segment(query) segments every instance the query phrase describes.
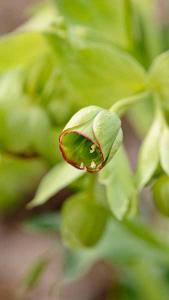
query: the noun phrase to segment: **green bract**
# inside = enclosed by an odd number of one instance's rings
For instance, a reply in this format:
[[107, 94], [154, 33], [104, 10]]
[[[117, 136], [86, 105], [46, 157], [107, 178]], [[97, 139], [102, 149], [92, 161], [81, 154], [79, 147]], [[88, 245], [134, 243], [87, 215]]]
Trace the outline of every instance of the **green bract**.
[[133, 176], [128, 160], [125, 150], [121, 147], [118, 152], [115, 156], [113, 160], [99, 173], [99, 179], [100, 183], [104, 185], [108, 203], [113, 214], [115, 218], [119, 220], [126, 219], [131, 217], [135, 215], [137, 211], [137, 193], [135, 184]]
[[110, 161], [120, 146], [122, 141], [122, 137], [121, 122], [119, 118], [116, 114], [109, 111], [96, 106], [90, 106], [82, 109], [74, 115], [63, 130], [60, 135], [59, 142], [59, 146], [64, 159], [69, 163], [75, 167], [82, 170], [86, 170], [93, 173], [97, 172], [102, 169], [105, 164]]
[[169, 157], [168, 153], [169, 145], [169, 128], [167, 123], [162, 112], [158, 110], [156, 113], [154, 120], [141, 147], [139, 156], [137, 174], [138, 186], [140, 190], [146, 185], [158, 174], [160, 170], [164, 172], [169, 176]]

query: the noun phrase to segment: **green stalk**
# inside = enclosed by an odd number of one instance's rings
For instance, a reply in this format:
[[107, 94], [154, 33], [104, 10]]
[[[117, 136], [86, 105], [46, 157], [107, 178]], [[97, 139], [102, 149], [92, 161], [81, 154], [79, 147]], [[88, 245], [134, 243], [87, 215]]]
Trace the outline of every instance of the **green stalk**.
[[120, 100], [111, 106], [110, 111], [118, 113], [120, 115], [121, 115], [134, 104], [135, 104], [141, 101], [141, 100], [145, 100], [145, 98], [147, 98], [150, 94], [150, 92], [147, 91], [140, 93], [138, 93], [127, 98], [122, 99]]

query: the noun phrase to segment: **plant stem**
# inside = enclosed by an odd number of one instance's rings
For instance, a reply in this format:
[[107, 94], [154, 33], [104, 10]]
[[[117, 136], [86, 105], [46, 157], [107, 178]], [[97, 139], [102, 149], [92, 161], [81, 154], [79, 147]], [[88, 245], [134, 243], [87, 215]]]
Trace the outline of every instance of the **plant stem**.
[[122, 114], [134, 104], [142, 100], [146, 100], [144, 99], [150, 95], [150, 92], [145, 91], [147, 92], [138, 93], [134, 95], [133, 95], [130, 97], [122, 99], [117, 102], [111, 106], [110, 110], [111, 112], [115, 112], [119, 114], [120, 115]]
[[96, 174], [90, 174], [89, 177], [90, 175], [89, 179], [90, 177], [88, 188], [88, 196], [94, 199], [95, 197], [95, 187], [97, 180], [97, 178]]

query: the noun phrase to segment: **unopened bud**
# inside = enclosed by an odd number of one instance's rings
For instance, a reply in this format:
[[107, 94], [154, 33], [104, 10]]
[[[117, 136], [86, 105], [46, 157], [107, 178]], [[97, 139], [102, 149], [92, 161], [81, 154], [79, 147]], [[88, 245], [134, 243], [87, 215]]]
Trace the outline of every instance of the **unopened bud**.
[[73, 166], [82, 170], [86, 170], [93, 173], [97, 172], [104, 167], [105, 164], [110, 161], [116, 152], [119, 148], [121, 144], [123, 135], [121, 128], [121, 122], [118, 116], [114, 113], [96, 106], [90, 106], [82, 109], [74, 115], [63, 130], [60, 135], [59, 142], [59, 146], [64, 159]]

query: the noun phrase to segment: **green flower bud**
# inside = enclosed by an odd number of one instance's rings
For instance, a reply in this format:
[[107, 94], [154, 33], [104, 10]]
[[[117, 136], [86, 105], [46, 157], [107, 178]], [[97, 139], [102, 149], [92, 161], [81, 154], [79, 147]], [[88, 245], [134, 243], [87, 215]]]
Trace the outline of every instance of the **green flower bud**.
[[109, 217], [108, 210], [94, 199], [92, 199], [83, 194], [78, 194], [73, 196], [65, 202], [62, 211], [61, 233], [65, 244], [69, 247], [72, 248], [91, 247], [95, 245], [101, 239], [105, 229]]
[[82, 170], [86, 170], [92, 173], [98, 172], [106, 163], [110, 161], [120, 146], [122, 141], [122, 137], [121, 122], [118, 116], [114, 113], [96, 106], [88, 106], [90, 107], [83, 108], [72, 117], [64, 129], [61, 133], [59, 139], [59, 145], [63, 158], [69, 163], [75, 167]]
[[157, 180], [153, 187], [152, 192], [153, 190], [153, 195], [156, 206], [162, 214], [169, 217], [169, 177], [165, 175], [163, 175]]

